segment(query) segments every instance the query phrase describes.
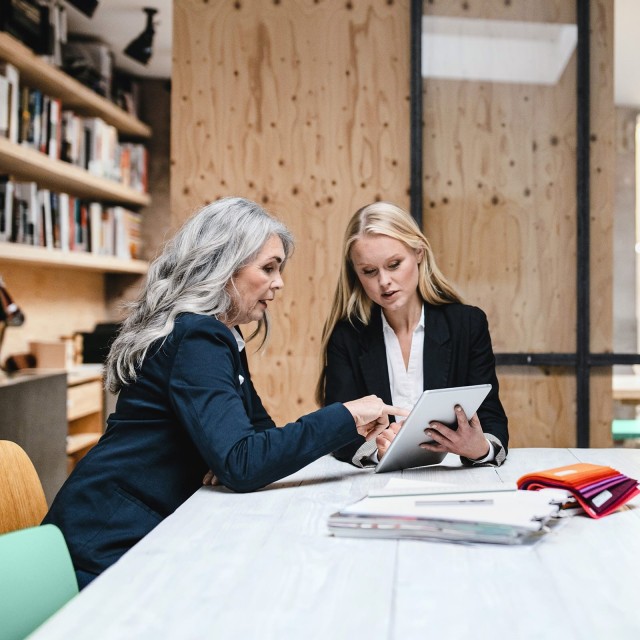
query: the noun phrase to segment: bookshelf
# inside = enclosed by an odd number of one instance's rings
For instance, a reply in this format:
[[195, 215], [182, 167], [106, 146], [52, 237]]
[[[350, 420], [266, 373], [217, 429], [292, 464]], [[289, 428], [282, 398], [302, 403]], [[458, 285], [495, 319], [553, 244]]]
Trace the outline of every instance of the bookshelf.
[[147, 206], [151, 202], [148, 194], [140, 192], [111, 180], [91, 175], [86, 170], [63, 161], [53, 159], [38, 151], [12, 142], [5, 138], [0, 137], [0, 171], [11, 174], [21, 180], [37, 182], [41, 187], [68, 193], [83, 198], [139, 206]]
[[0, 31], [0, 59], [13, 64], [20, 72], [21, 81], [53, 97], [61, 99], [66, 108], [72, 109], [83, 115], [99, 117], [117, 128], [123, 135], [141, 138], [149, 138], [152, 130], [148, 126], [60, 70], [41, 59], [18, 40], [6, 33]]
[[[95, 324], [110, 318], [110, 309], [128, 287], [133, 287], [147, 271], [148, 264], [145, 260], [120, 258], [115, 256], [10, 242], [0, 242], [0, 273], [6, 276], [27, 318], [24, 325], [9, 333], [3, 347], [3, 356], [25, 351], [32, 340], [56, 341], [77, 331], [90, 331]], [[59, 160], [28, 146], [0, 136], [0, 173], [7, 174], [16, 182], [35, 182], [39, 188], [89, 201], [135, 209], [150, 205], [151, 196], [114, 180], [94, 175], [80, 166]], [[151, 128], [39, 57], [11, 35], [0, 31], [0, 59], [14, 66], [18, 70], [20, 83], [61, 101], [62, 107], [74, 111], [78, 116], [100, 119], [116, 128], [120, 139], [139, 141], [151, 137]], [[56, 470], [64, 475], [96, 443], [104, 428], [104, 402], [101, 371], [97, 370], [87, 377], [69, 373], [68, 384], [55, 390], [55, 400], [66, 409], [66, 415], [60, 417], [55, 451], [47, 451], [43, 455], [49, 465], [56, 461]], [[25, 430], [29, 433], [40, 423], [26, 424]], [[35, 413], [46, 416], [39, 406]]]
[[0, 262], [7, 262], [21, 264], [27, 264], [35, 266], [46, 266], [106, 273], [120, 274], [145, 274], [147, 270], [147, 262], [143, 260], [126, 260], [112, 256], [100, 256], [85, 252], [62, 251], [58, 249], [50, 249], [19, 244], [1, 242], [0, 247]]
[[[52, 97], [60, 99], [65, 109], [70, 109], [82, 116], [100, 118], [117, 129], [120, 135], [129, 138], [145, 139], [151, 136], [150, 127], [42, 59], [10, 34], [0, 32], [0, 58], [16, 67], [20, 75], [20, 83], [35, 88]], [[52, 158], [36, 150], [0, 137], [0, 172], [10, 174], [15, 180], [36, 182], [39, 187], [89, 200], [134, 207], [148, 206], [151, 201], [149, 195], [112, 180], [92, 175], [83, 168]], [[131, 260], [82, 252], [69, 252], [14, 243], [0, 242], [0, 263], [7, 262], [109, 273], [142, 274], [146, 272], [146, 261]]]

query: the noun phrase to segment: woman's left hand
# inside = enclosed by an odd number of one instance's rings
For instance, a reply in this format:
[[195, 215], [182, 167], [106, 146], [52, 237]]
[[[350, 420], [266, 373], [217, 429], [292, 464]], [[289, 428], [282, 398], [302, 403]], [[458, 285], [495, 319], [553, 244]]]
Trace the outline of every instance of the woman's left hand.
[[457, 423], [457, 429], [452, 429], [439, 422], [432, 422], [424, 432], [436, 441], [432, 443], [424, 443], [420, 445], [424, 449], [436, 452], [450, 452], [472, 460], [481, 459], [489, 453], [489, 443], [485, 437], [477, 413], [469, 421], [463, 409], [458, 404], [455, 408]]
[[205, 486], [211, 485], [212, 486], [219, 486], [222, 484], [212, 470], [208, 470], [203, 479], [202, 484]]
[[376, 437], [377, 452], [378, 460], [381, 460], [393, 440], [400, 429], [404, 421], [397, 421], [389, 424], [389, 427]]

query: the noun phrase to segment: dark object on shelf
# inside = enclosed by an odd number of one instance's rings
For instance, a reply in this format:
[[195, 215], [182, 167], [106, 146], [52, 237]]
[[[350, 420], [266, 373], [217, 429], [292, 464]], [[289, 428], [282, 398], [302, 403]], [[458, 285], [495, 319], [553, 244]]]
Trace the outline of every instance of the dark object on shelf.
[[13, 35], [36, 53], [48, 55], [52, 53], [53, 36], [49, 18], [49, 6], [41, 5], [35, 0], [0, 0], [0, 30]]
[[147, 13], [147, 22], [145, 28], [140, 35], [130, 42], [124, 51], [125, 54], [135, 60], [145, 65], [148, 63], [152, 55], [153, 38], [155, 33], [153, 21], [153, 17], [158, 10], [154, 8], [145, 7], [143, 10]]
[[32, 369], [36, 367], [36, 358], [30, 353], [23, 353], [19, 354], [15, 354], [7, 358], [4, 364], [4, 369], [7, 373], [11, 373], [26, 369]]
[[[0, 275], [0, 350], [2, 346], [5, 331], [8, 326], [20, 326], [25, 322], [25, 317], [18, 305], [15, 303], [5, 287], [2, 277]], [[16, 370], [9, 368], [11, 364], [8, 359], [5, 364], [6, 370], [11, 371]]]
[[71, 76], [100, 95], [110, 100], [111, 96], [112, 71], [113, 67], [113, 55], [107, 44], [94, 39], [80, 38], [74, 38], [63, 45], [62, 51], [63, 65], [63, 70]]
[[2, 277], [0, 277], [0, 323], [4, 323], [8, 326], [21, 326], [24, 322], [25, 318], [24, 315], [18, 306], [13, 300], [6, 288]]
[[93, 14], [98, 5], [98, 0], [67, 0], [68, 3], [76, 8], [87, 16], [92, 17]]
[[135, 77], [118, 69], [114, 69], [112, 85], [112, 99], [115, 104], [131, 115], [138, 117], [139, 109], [140, 81]]
[[111, 344], [115, 338], [121, 326], [119, 323], [98, 323], [95, 327], [93, 332], [84, 332], [81, 334], [83, 338], [83, 363], [104, 363], [108, 355]]

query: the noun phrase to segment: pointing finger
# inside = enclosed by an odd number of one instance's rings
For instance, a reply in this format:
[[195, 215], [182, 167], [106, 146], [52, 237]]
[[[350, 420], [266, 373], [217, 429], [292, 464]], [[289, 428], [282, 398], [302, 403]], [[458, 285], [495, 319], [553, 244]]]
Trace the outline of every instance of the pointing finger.
[[385, 404], [383, 407], [383, 413], [387, 415], [408, 416], [410, 412], [409, 410]]

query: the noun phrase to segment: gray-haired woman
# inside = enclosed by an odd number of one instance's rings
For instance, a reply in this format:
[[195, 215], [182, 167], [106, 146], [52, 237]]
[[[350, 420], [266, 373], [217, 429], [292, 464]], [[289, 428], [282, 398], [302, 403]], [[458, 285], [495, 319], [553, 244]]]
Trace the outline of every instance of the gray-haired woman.
[[321, 456], [352, 442], [375, 438], [388, 424], [388, 415], [401, 411], [372, 396], [326, 407], [276, 429], [251, 383], [242, 337], [236, 325], [257, 321], [255, 334], [268, 334], [267, 308], [283, 285], [281, 273], [294, 247], [288, 229], [252, 201], [228, 197], [201, 208], [185, 224], [150, 267], [147, 282], [111, 348], [106, 367], [107, 386], [119, 395], [115, 412], [108, 418], [106, 432], [96, 446], [82, 459], [60, 491], [44, 521], [61, 527], [69, 546], [80, 586], [84, 587], [198, 490], [208, 469], [224, 485], [235, 491], [252, 491], [292, 473]]

